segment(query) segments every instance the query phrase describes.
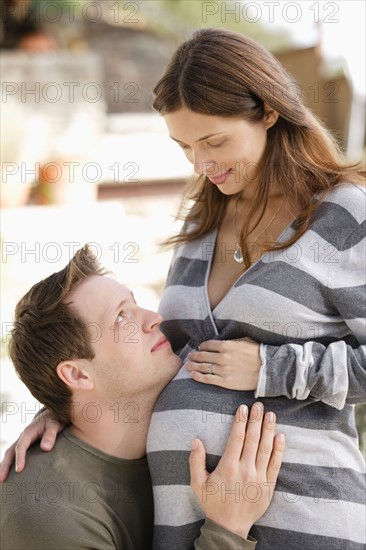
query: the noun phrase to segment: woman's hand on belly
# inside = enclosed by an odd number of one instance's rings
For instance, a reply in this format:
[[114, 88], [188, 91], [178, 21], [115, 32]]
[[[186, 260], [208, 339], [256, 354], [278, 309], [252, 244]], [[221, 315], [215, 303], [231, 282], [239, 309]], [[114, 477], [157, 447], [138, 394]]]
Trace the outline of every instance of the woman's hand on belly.
[[210, 340], [202, 343], [199, 347], [199, 351], [195, 351], [188, 354], [188, 360], [184, 367], [192, 373], [192, 378], [198, 382], [220, 386], [229, 389], [247, 391], [256, 390], [258, 382], [259, 373], [261, 365], [261, 360], [259, 351], [260, 347], [259, 344], [249, 339], [224, 341]]
[[202, 442], [197, 439], [193, 440], [190, 458], [191, 485], [207, 517], [229, 530], [245, 538], [253, 524], [264, 514], [268, 507], [272, 498], [278, 474], [283, 458], [285, 446], [285, 439], [283, 434], [275, 435], [276, 420], [274, 413], [268, 411], [264, 417], [264, 408], [262, 403], [257, 402], [253, 405], [248, 420], [248, 408], [244, 406], [239, 407], [235, 416], [224, 454], [215, 470], [210, 474], [206, 471], [205, 450]]

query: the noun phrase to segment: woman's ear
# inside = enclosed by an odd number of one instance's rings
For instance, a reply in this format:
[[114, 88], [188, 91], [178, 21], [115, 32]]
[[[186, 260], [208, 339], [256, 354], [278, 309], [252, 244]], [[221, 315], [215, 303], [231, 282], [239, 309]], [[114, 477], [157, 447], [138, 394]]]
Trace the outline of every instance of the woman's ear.
[[77, 360], [73, 361], [64, 361], [59, 363], [56, 370], [59, 377], [71, 390], [92, 390], [94, 387], [94, 382], [91, 377], [88, 371], [82, 361]]
[[265, 111], [264, 119], [264, 123], [265, 125], [267, 130], [274, 125], [277, 121], [279, 117], [279, 113], [268, 104], [264, 102], [264, 113]]

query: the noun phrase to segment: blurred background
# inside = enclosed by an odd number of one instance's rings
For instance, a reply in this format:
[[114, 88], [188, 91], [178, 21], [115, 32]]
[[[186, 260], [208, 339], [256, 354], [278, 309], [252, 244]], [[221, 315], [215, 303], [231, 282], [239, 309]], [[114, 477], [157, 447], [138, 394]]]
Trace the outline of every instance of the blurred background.
[[[1, 184], [1, 398], [1, 453], [40, 407], [16, 376], [7, 355], [7, 345], [15, 303], [34, 282], [65, 266], [76, 250], [86, 242], [92, 243], [102, 263], [134, 291], [138, 301], [153, 309], [157, 307], [169, 265], [171, 252], [160, 252], [159, 243], [179, 228], [174, 219], [183, 185], [192, 170], [182, 152], [169, 138], [163, 122], [151, 109], [152, 90], [177, 46], [199, 27], [223, 27], [245, 33], [272, 51], [294, 76], [294, 93], [302, 93], [311, 108], [326, 124], [336, 137], [350, 163], [365, 160], [365, 5], [363, 1], [299, 1], [295, 2], [158, 0], [133, 1], [107, 0], [2, 0], [0, 16], [1, 94], [0, 160]], [[361, 448], [365, 448], [366, 408], [359, 405], [356, 410]]]

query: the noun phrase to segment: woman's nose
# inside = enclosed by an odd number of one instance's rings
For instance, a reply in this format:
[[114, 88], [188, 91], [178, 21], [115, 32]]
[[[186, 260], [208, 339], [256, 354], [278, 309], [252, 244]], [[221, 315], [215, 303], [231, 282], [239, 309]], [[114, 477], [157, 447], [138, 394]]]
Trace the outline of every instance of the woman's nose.
[[198, 175], [202, 175], [212, 176], [216, 175], [217, 170], [217, 166], [215, 162], [203, 159], [202, 158], [195, 155], [194, 160], [194, 170]]

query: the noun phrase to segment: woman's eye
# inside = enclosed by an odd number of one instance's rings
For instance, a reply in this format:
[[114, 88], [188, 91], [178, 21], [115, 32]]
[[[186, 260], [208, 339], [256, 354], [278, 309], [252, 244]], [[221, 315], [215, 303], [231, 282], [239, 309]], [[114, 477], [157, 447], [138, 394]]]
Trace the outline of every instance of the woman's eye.
[[226, 140], [223, 141], [217, 144], [212, 144], [208, 142], [207, 143], [208, 146], [214, 148], [219, 147], [224, 144]]

